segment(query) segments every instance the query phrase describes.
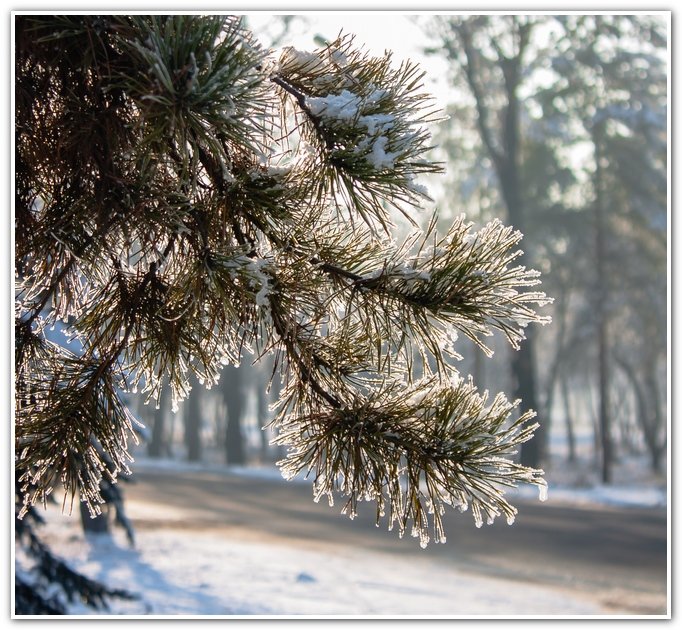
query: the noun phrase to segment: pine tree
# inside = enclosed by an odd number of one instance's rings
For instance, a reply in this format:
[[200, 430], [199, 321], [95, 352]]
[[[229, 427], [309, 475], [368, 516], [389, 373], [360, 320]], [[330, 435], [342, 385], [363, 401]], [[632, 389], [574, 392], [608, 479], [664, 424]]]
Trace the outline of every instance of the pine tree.
[[[548, 322], [535, 311], [549, 300], [531, 288], [539, 282], [537, 273], [515, 264], [521, 234], [495, 221], [476, 231], [460, 216], [446, 234], [437, 234], [435, 216], [420, 230], [413, 214], [430, 199], [418, 176], [442, 170], [429, 157], [429, 124], [439, 119], [422, 90], [422, 72], [410, 61], [394, 66], [389, 54], [373, 58], [345, 35], [309, 54], [288, 47], [278, 56], [261, 48], [237, 18], [206, 16], [28, 16], [16, 17], [15, 404], [16, 475], [24, 498], [23, 515], [60, 485], [69, 501], [78, 493], [94, 515], [101, 509], [101, 481], [130, 473], [128, 446], [136, 421], [119, 396], [121, 391], [139, 391], [158, 404], [163, 383], [168, 383], [174, 407], [189, 394], [192, 377], [208, 388], [217, 382], [223, 366], [272, 353], [283, 385], [274, 426], [287, 455], [279, 466], [287, 479], [304, 472], [313, 477], [315, 497], [345, 495], [345, 511], [352, 517], [360, 500], [376, 502], [376, 518], [419, 537], [422, 545], [446, 540], [441, 519], [445, 504], [472, 510], [477, 526], [503, 514], [511, 524], [517, 511], [505, 498], [504, 489], [525, 482], [545, 488], [542, 471], [520, 465], [513, 457], [518, 446], [533, 436], [532, 411], [519, 415], [502, 393], [491, 397], [457, 372], [456, 336], [461, 333], [486, 351], [485, 338], [497, 330], [517, 349], [527, 324]], [[80, 354], [46, 339], [46, 330], [60, 320], [84, 349]], [[392, 219], [398, 211], [413, 223], [413, 233], [395, 242]]]

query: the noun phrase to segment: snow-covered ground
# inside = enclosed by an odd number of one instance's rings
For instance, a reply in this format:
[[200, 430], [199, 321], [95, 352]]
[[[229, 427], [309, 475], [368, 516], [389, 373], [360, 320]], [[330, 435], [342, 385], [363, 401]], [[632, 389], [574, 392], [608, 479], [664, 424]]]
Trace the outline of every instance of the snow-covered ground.
[[[605, 612], [592, 602], [578, 598], [575, 594], [530, 584], [474, 575], [444, 566], [348, 548], [341, 557], [326, 551], [261, 540], [231, 539], [220, 533], [182, 529], [181, 522], [187, 522], [187, 515], [171, 508], [126, 502], [130, 518], [164, 522], [164, 528], [147, 527], [137, 532], [137, 548], [129, 548], [122, 532], [115, 531], [113, 537], [84, 537], [77, 518], [61, 515], [58, 509], [48, 510], [44, 535], [54, 552], [69, 560], [73, 567], [113, 587], [124, 588], [142, 595], [138, 602], [112, 602], [110, 616], [168, 616], [185, 618], [194, 616], [265, 617], [392, 617], [506, 617], [515, 616], [564, 617], [601, 615]], [[550, 486], [550, 501], [578, 503], [606, 503], [624, 505], [666, 505], [666, 490], [649, 485], [581, 488]], [[133, 468], [164, 467], [182, 470], [210, 470], [224, 474], [281, 478], [275, 468], [233, 468], [140, 458]], [[93, 615], [90, 609], [77, 605], [72, 608], [73, 615]], [[17, 548], [17, 561], [24, 567], [27, 560]], [[179, 527], [167, 527], [176, 520]]]
[[[112, 536], [84, 536], [77, 521], [52, 509], [44, 535], [54, 551], [69, 560], [72, 566], [112, 587], [123, 588], [143, 595], [139, 602], [113, 601], [109, 615], [160, 616], [256, 616], [369, 617], [380, 616], [401, 617], [550, 616], [597, 615], [603, 612], [594, 604], [556, 590], [498, 579], [476, 576], [430, 563], [399, 559], [385, 554], [347, 550], [342, 557], [319, 551], [264, 542], [233, 540], [219, 535], [178, 529], [143, 530], [138, 532], [136, 549], [131, 549], [118, 531]], [[131, 516], [151, 514], [147, 506], [131, 503], [127, 506]], [[169, 521], [182, 515], [154, 510], [154, 518]], [[77, 605], [70, 611], [75, 615], [93, 615], [92, 609]], [[18, 550], [17, 561], [24, 563], [23, 554]]]

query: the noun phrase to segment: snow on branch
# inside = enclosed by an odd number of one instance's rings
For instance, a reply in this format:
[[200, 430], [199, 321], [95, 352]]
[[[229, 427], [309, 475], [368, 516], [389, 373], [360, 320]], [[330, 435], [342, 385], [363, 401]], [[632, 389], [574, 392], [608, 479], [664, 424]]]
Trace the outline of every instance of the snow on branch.
[[420, 90], [422, 74], [412, 62], [406, 61], [397, 69], [392, 68], [390, 54], [382, 58], [373, 58], [354, 48], [352, 37], [341, 37], [325, 48], [304, 55], [293, 49], [285, 49], [273, 79], [298, 105], [298, 128], [307, 146], [313, 146], [315, 159], [309, 162], [310, 174], [321, 167], [327, 172], [327, 178], [311, 177], [321, 196], [338, 195], [368, 222], [377, 219], [386, 229], [389, 219], [383, 204], [387, 200], [400, 209], [429, 197], [426, 189], [414, 181], [419, 175], [441, 171], [441, 166], [426, 158], [430, 137], [426, 126], [442, 118], [430, 107], [431, 98]]

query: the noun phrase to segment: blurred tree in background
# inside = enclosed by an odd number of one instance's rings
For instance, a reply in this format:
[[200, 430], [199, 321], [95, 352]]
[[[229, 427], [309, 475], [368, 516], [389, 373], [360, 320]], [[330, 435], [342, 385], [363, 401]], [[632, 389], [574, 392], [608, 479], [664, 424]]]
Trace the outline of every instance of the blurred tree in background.
[[[438, 23], [443, 45], [457, 80], [463, 82], [472, 96], [476, 114], [475, 119], [482, 144], [492, 165], [509, 222], [523, 232], [527, 222], [527, 214], [522, 177], [521, 92], [526, 74], [526, 62], [535, 20], [524, 16], [516, 16], [495, 18], [491, 16], [441, 18]], [[537, 408], [536, 373], [532, 334], [518, 351], [512, 355], [512, 366], [514, 395], [532, 408]], [[527, 465], [539, 467], [542, 457], [545, 422], [540, 424], [537, 439], [522, 446], [521, 460]], [[528, 264], [526, 253], [520, 259], [521, 264]]]
[[556, 396], [562, 397], [570, 455], [576, 457], [570, 398], [595, 390], [597, 426], [602, 481], [611, 482], [618, 430], [625, 446], [633, 433], [627, 428], [633, 421], [642, 436], [654, 471], [661, 472], [666, 442], [666, 382], [667, 39], [665, 22], [656, 16], [485, 16], [435, 17], [427, 30], [439, 42], [430, 53], [445, 55], [451, 62], [451, 119], [441, 143], [450, 167], [445, 204], [465, 207], [470, 216], [485, 220], [504, 211], [512, 225], [525, 231], [528, 262], [543, 271], [546, 285], [555, 299], [552, 310], [555, 325], [534, 335], [535, 346], [523, 345], [530, 361], [523, 364], [519, 356], [512, 356], [512, 372], [517, 375], [532, 364], [542, 364], [536, 384], [543, 438], [530, 443], [534, 465], [548, 459], [546, 439], [552, 417], [557, 413]]

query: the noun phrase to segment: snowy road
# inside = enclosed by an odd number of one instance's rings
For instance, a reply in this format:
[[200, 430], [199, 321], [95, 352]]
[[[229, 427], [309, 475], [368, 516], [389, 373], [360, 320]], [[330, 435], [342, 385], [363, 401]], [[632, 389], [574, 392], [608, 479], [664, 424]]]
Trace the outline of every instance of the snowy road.
[[396, 533], [375, 527], [371, 506], [366, 505], [354, 522], [339, 514], [341, 505], [329, 508], [326, 503], [314, 504], [308, 484], [215, 472], [155, 471], [145, 466], [135, 472], [137, 483], [124, 486], [138, 532], [167, 528], [188, 528], [239, 541], [282, 543], [309, 551], [330, 552], [342, 557], [350, 550], [370, 550], [420, 562], [428, 560], [436, 565], [488, 576], [552, 587], [590, 601], [608, 614], [666, 614], [666, 515], [664, 509], [568, 506], [548, 503], [515, 500], [520, 512], [511, 528], [503, 520], [476, 530], [471, 515], [452, 512], [446, 519], [447, 545], [432, 545], [423, 551], [414, 539], [399, 539]]

